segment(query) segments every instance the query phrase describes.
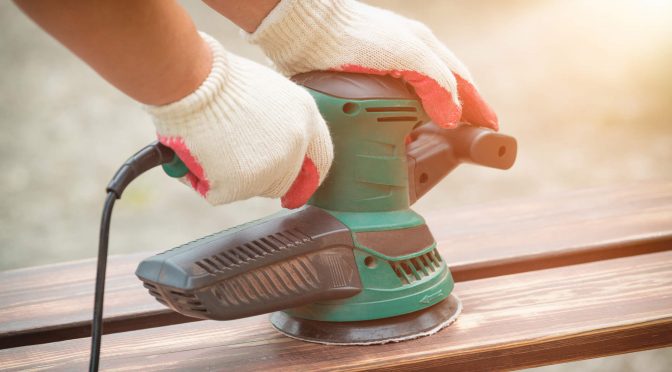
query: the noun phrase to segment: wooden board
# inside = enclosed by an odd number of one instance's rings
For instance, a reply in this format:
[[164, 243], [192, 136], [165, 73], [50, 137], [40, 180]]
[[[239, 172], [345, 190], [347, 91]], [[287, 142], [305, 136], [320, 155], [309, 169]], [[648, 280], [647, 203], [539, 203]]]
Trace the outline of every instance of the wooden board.
[[[116, 370], [208, 370], [212, 369], [251, 370], [317, 370], [388, 370], [436, 368], [442, 370], [494, 370], [526, 367], [672, 345], [672, 252], [663, 252], [458, 283], [456, 290], [464, 303], [464, 312], [455, 324], [433, 336], [406, 342], [379, 346], [347, 347], [317, 345], [290, 339], [275, 332], [263, 316], [227, 322], [205, 321], [108, 335], [103, 338], [102, 368]], [[87, 366], [89, 339], [77, 340], [0, 350], [0, 365], [10, 370], [53, 368], [66, 371], [82, 370]]]
[[[0, 348], [12, 347], [89, 336], [93, 305], [93, 295], [95, 272], [95, 260], [84, 260], [83, 261], [11, 271], [0, 273]], [[124, 256], [111, 257], [108, 263], [105, 303], [105, 318], [115, 321], [105, 323], [106, 332], [115, 332], [161, 325], [186, 322], [191, 319], [168, 311], [160, 304], [151, 298], [133, 273], [139, 261], [149, 254], [143, 253]]]
[[[515, 200], [462, 208], [425, 216], [437, 240], [442, 254], [450, 264], [456, 281], [462, 281], [513, 273], [672, 249], [672, 188], [672, 182], [660, 182], [589, 190], [531, 199]], [[11, 271], [0, 273], [0, 348], [48, 342], [89, 336], [95, 263], [92, 259], [77, 262]], [[152, 253], [144, 253], [110, 258], [105, 307], [105, 332], [111, 333], [185, 322], [190, 320], [165, 308], [150, 297], [133, 274], [138, 262]]]

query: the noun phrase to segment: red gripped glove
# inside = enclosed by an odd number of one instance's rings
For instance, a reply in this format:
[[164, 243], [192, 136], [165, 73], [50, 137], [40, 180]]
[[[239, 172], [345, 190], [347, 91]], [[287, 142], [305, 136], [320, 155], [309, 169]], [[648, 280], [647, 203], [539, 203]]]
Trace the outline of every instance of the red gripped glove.
[[172, 148], [190, 171], [181, 181], [191, 186], [212, 204], [222, 204], [257, 196], [281, 198], [283, 207], [294, 208], [304, 205], [326, 176], [333, 158], [333, 151], [329, 131], [313, 99], [307, 91], [270, 69], [227, 52], [215, 39], [201, 33], [212, 53], [213, 64], [210, 74], [196, 91], [176, 102], [162, 106], [148, 106], [147, 111], [152, 115], [160, 142]]
[[441, 43], [425, 25], [388, 11], [350, 0], [282, 0], [262, 22], [256, 31], [248, 36], [249, 41], [260, 46], [283, 74], [290, 76], [303, 72], [331, 70], [392, 76], [400, 78], [413, 86], [422, 103], [425, 110], [435, 123], [445, 128], [453, 128], [462, 122], [498, 130], [497, 116], [479, 94], [467, 69], [446, 46]]

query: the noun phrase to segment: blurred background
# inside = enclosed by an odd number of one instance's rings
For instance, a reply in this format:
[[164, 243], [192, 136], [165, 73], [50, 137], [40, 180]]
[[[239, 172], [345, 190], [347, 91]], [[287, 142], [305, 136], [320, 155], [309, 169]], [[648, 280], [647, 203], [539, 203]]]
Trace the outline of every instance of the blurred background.
[[[565, 190], [649, 180], [672, 179], [672, 1], [658, 0], [609, 1], [605, 0], [413, 1], [368, 1], [426, 23], [470, 68], [482, 93], [499, 114], [502, 130], [519, 140], [519, 160], [512, 170], [504, 172], [477, 167], [461, 167], [415, 206], [420, 213], [495, 200], [553, 193]], [[105, 185], [119, 165], [132, 153], [155, 138], [153, 126], [139, 105], [121, 94], [19, 12], [10, 1], [0, 1], [0, 131], [0, 271], [96, 256], [98, 227]], [[213, 208], [181, 184], [155, 170], [133, 183], [115, 209], [110, 254], [163, 249], [279, 210], [279, 201], [259, 198]], [[218, 38], [230, 51], [261, 62], [266, 62], [260, 50], [243, 42], [236, 27], [198, 1], [183, 1], [199, 28]], [[670, 349], [544, 368], [579, 368], [587, 370], [664, 370], [672, 361]]]

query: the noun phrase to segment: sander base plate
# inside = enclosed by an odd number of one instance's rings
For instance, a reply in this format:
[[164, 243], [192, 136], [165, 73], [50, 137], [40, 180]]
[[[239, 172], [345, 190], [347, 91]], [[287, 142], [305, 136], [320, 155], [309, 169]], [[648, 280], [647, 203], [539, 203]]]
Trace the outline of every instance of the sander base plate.
[[274, 327], [283, 334], [292, 338], [310, 342], [332, 345], [374, 345], [409, 340], [433, 334], [453, 323], [462, 310], [462, 303], [455, 294], [451, 294], [448, 298], [430, 307], [411, 313], [389, 318], [351, 322], [329, 322], [304, 319], [293, 317], [283, 312], [276, 312], [271, 315], [270, 320]]

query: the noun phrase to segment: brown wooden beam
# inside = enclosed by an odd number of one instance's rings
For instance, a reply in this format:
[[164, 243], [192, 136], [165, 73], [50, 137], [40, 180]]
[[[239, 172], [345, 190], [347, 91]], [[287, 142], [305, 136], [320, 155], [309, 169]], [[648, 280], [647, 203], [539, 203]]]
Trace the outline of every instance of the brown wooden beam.
[[[437, 240], [442, 255], [450, 265], [457, 282], [663, 251], [672, 249], [672, 182], [660, 182], [568, 192], [552, 196], [499, 202], [427, 214], [426, 219]], [[95, 265], [93, 259], [83, 261], [17, 270], [0, 273], [0, 341], [0, 349], [88, 336], [92, 311]], [[191, 320], [167, 309], [148, 295], [133, 273], [139, 261], [152, 253], [141, 253], [124, 256], [111, 257], [107, 276], [105, 312], [105, 333], [112, 333], [181, 323]]]
[[[103, 339], [101, 368], [125, 370], [134, 368], [146, 371], [173, 369], [190, 370], [224, 369], [239, 370], [300, 370], [309, 366], [311, 370], [444, 369], [452, 367], [470, 370], [490, 370], [522, 368], [672, 345], [672, 252], [668, 251], [464, 282], [457, 284], [456, 292], [463, 301], [464, 311], [455, 324], [432, 336], [404, 342], [383, 345], [342, 347], [313, 344], [287, 338], [274, 330], [265, 315], [227, 322], [204, 321], [107, 335]], [[77, 339], [53, 343], [0, 350], [0, 364], [9, 369], [38, 369], [81, 370], [87, 366], [89, 339]]]

